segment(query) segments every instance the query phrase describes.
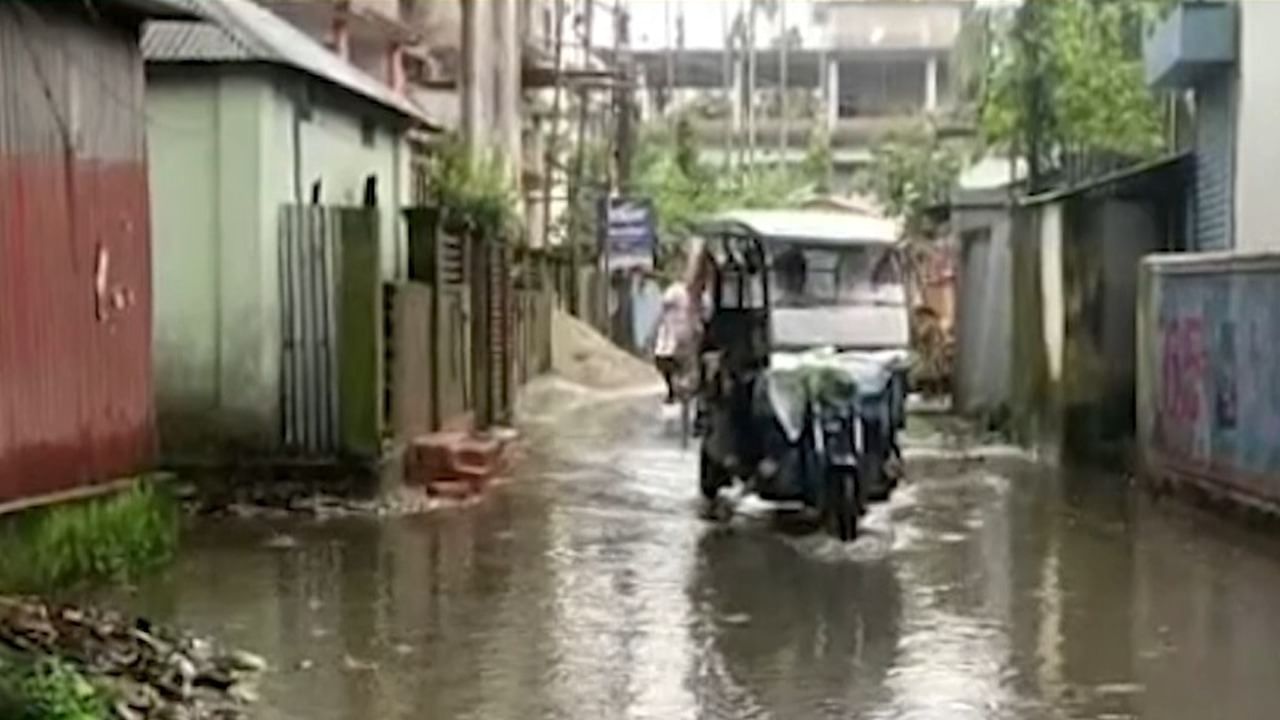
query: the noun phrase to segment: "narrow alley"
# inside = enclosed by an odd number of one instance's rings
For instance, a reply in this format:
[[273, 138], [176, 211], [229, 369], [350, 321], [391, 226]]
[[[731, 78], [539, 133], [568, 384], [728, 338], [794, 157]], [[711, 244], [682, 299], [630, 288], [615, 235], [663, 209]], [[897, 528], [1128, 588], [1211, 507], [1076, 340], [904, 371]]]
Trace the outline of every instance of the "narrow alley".
[[1158, 504], [1114, 478], [1059, 474], [996, 448], [963, 447], [932, 432], [929, 417], [912, 418], [910, 480], [888, 506], [874, 510], [863, 537], [846, 547], [775, 510], [746, 501], [727, 525], [700, 518], [694, 450], [681, 451], [678, 439], [660, 424], [656, 394], [594, 394], [553, 380], [538, 383], [526, 397], [527, 447], [518, 475], [475, 506], [389, 521], [209, 519], [188, 526], [177, 565], [116, 601], [152, 618], [212, 633], [264, 655], [271, 663], [258, 713], [267, 720], [361, 720], [367, 718], [819, 718], [1265, 718], [1280, 700], [1280, 666], [1267, 662], [1280, 622], [1269, 606], [1280, 589], [1280, 543], [1174, 504]]

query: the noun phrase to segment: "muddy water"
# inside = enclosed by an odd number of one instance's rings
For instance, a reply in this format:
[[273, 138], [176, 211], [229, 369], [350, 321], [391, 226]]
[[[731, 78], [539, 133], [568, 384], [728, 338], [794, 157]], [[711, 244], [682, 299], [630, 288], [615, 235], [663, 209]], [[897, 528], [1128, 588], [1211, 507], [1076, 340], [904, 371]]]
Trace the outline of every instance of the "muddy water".
[[376, 718], [1147, 718], [1273, 718], [1280, 703], [1280, 612], [1280, 544], [1222, 523], [1139, 499], [1114, 477], [1064, 477], [1017, 462], [950, 462], [916, 466], [914, 481], [870, 519], [867, 536], [847, 547], [803, 531], [803, 523], [748, 502], [727, 526], [698, 519], [694, 459], [658, 426], [656, 400], [626, 398], [588, 403], [530, 430], [534, 448], [519, 478], [472, 507], [394, 521], [205, 521], [190, 526], [178, 565], [122, 601], [135, 609], [228, 639], [270, 657], [275, 668], [265, 683], [261, 717], [270, 719], [361, 720]]

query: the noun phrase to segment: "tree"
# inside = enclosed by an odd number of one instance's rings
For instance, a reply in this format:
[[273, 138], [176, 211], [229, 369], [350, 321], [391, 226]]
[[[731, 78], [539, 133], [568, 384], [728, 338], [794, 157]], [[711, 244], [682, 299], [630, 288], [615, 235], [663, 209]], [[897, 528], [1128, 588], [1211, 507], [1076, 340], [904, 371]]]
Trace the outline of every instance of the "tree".
[[1074, 155], [1103, 154], [1136, 159], [1151, 156], [1163, 147], [1161, 111], [1155, 95], [1146, 87], [1141, 60], [1142, 29], [1168, 4], [1170, 0], [1026, 0], [1013, 17], [1002, 20], [992, 31], [989, 72], [981, 121], [986, 141], [1026, 156], [1034, 176]]
[[821, 192], [828, 191], [831, 183], [831, 176], [833, 161], [833, 155], [830, 138], [826, 130], [819, 127], [813, 130], [810, 135], [801, 171], [804, 177], [814, 184], [815, 188]]
[[950, 194], [967, 158], [967, 148], [962, 142], [942, 140], [931, 128], [923, 127], [895, 134], [873, 148], [871, 165], [859, 178], [859, 188], [877, 198], [888, 215], [902, 218], [908, 237], [916, 237], [928, 230], [929, 209], [950, 202]]
[[664, 257], [687, 237], [697, 222], [718, 212], [741, 208], [787, 207], [797, 204], [813, 191], [814, 182], [808, 171], [796, 171], [783, 167], [751, 168], [732, 173], [706, 167], [698, 157], [696, 142], [688, 118], [678, 118], [673, 127], [663, 124], [645, 128], [639, 139], [635, 164], [635, 187], [639, 194], [652, 199], [657, 213], [659, 235], [664, 246]]

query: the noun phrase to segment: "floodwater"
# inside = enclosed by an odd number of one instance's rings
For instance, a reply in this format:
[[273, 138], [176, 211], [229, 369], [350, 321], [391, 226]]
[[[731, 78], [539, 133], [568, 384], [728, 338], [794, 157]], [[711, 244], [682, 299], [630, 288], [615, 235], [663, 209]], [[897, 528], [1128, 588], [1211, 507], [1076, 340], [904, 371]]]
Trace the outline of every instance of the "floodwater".
[[368, 720], [382, 718], [884, 718], [1186, 718], [1274, 718], [1280, 705], [1280, 542], [1168, 503], [1155, 505], [1118, 478], [1064, 475], [1017, 460], [958, 461], [917, 438], [915, 451], [946, 460], [913, 465], [911, 482], [868, 520], [868, 533], [852, 546], [839, 545], [749, 501], [728, 525], [700, 518], [694, 457], [662, 428], [653, 396], [581, 399], [570, 411], [536, 419], [526, 434], [532, 448], [517, 477], [481, 503], [411, 518], [317, 521], [209, 520], [191, 524], [177, 565], [123, 601], [137, 610], [261, 653], [272, 661], [258, 716], [267, 720]]

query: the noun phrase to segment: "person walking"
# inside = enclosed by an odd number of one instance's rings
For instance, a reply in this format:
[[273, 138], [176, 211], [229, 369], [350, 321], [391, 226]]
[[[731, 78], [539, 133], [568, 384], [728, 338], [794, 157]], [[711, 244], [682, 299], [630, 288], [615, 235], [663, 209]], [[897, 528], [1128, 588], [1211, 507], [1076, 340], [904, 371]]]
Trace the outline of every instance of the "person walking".
[[685, 369], [686, 361], [692, 350], [694, 320], [689, 296], [683, 282], [675, 281], [663, 293], [662, 306], [654, 333], [653, 349], [655, 365], [663, 377], [667, 390], [666, 403], [670, 404], [676, 401], [676, 382]]

